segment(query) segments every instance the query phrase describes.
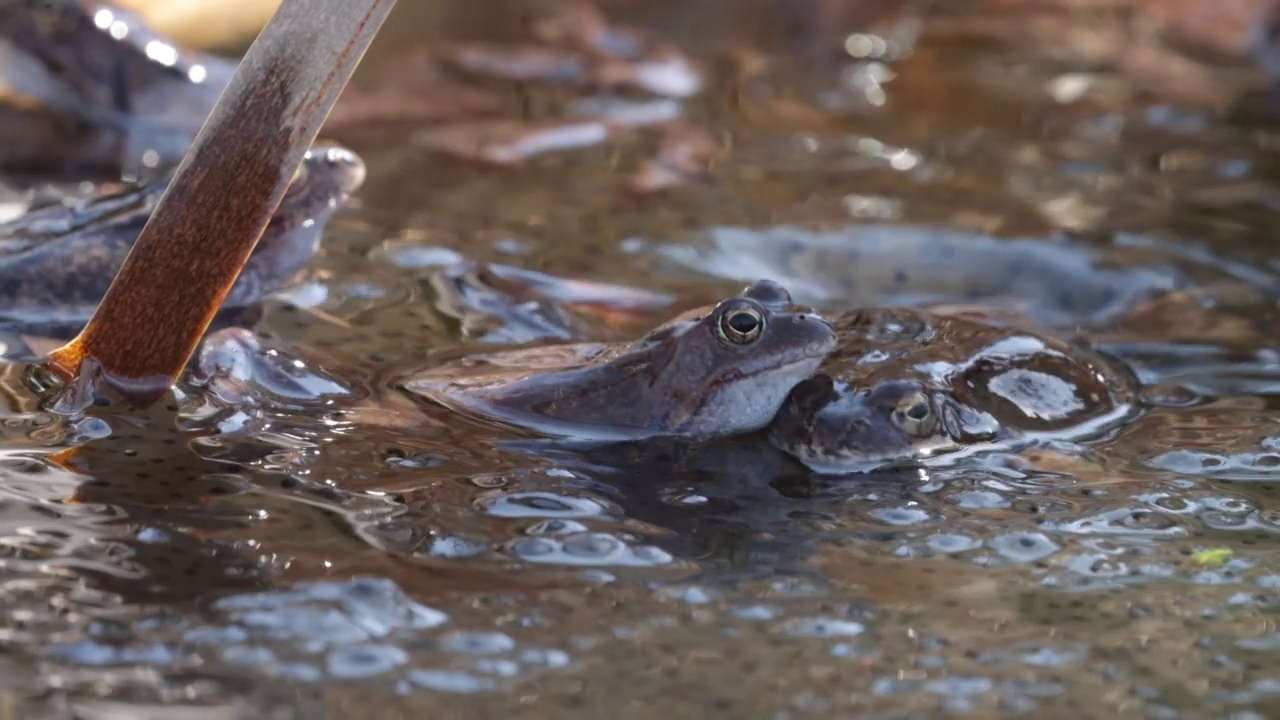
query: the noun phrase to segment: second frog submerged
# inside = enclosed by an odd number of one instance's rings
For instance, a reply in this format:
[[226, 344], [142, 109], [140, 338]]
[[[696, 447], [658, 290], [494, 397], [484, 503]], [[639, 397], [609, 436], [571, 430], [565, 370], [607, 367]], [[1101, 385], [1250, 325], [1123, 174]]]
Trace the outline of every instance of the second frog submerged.
[[772, 442], [824, 474], [859, 472], [949, 452], [1020, 439], [1086, 437], [1112, 426], [1135, 411], [1136, 380], [1122, 367], [1091, 350], [1045, 336], [964, 319], [899, 308], [873, 308], [848, 313], [833, 320], [841, 343], [813, 377], [795, 387], [769, 429]]

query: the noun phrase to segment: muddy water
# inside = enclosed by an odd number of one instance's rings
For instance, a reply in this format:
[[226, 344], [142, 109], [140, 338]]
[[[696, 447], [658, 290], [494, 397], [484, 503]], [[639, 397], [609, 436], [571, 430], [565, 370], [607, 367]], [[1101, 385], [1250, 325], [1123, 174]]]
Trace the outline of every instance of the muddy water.
[[[334, 223], [304, 285], [268, 308], [257, 330], [309, 358], [299, 377], [362, 398], [439, 351], [489, 348], [483, 328], [516, 339], [629, 336], [663, 315], [773, 274], [818, 306], [838, 306], [842, 279], [856, 280], [853, 300], [1008, 304], [1067, 335], [1083, 328], [1128, 362], [1148, 386], [1145, 414], [1103, 439], [976, 456], [954, 467], [820, 478], [748, 442], [564, 454], [460, 417], [424, 427], [362, 422], [335, 411], [337, 396], [251, 386], [250, 401], [185, 380], [168, 402], [144, 412], [104, 403], [70, 419], [43, 410], [17, 365], [7, 368], [0, 468], [0, 717], [331, 717], [991, 717], [1271, 717], [1280, 711], [1280, 562], [1280, 425], [1273, 231], [1278, 222], [1272, 121], [1255, 108], [1225, 117], [1147, 92], [1135, 78], [997, 41], [956, 43], [872, 16], [846, 19], [905, 44], [886, 67], [812, 50], [828, 40], [822, 21], [784, 22], [785, 5], [713, 3], [614, 3], [619, 13], [678, 41], [705, 65], [707, 88], [679, 105], [716, 143], [706, 172], [665, 193], [637, 193], [633, 174], [657, 147], [654, 134], [631, 134], [497, 168], [414, 145], [415, 127], [349, 129], [341, 136], [368, 160], [369, 183]], [[668, 293], [671, 304], [608, 323], [582, 309], [532, 316], [526, 304], [470, 324], [440, 293], [439, 266], [467, 258]], [[442, 37], [516, 37], [515, 3], [405, 3], [365, 70], [391, 66], [423, 22], [440, 23]], [[1142, 303], [1169, 289], [1225, 284], [1249, 289], [1218, 306], [1165, 314]], [[485, 84], [499, 102], [550, 118], [576, 91]], [[954, 254], [954, 273], [929, 271], [924, 237], [943, 247], [984, 247], [981, 261]], [[1003, 265], [988, 246], [1017, 239], [1061, 249]], [[859, 260], [794, 261], [831, 246], [867, 248]], [[882, 275], [901, 261], [908, 288], [869, 281]]]

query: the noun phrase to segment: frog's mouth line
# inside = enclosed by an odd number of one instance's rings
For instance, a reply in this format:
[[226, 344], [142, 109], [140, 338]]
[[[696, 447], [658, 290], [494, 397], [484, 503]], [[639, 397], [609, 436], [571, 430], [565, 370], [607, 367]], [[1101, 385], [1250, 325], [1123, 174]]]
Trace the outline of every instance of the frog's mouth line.
[[969, 454], [970, 450], [987, 449], [987, 444], [964, 445], [947, 436], [942, 436], [929, 442], [914, 446], [907, 452], [898, 453], [892, 452], [816, 452], [801, 444], [784, 445], [782, 449], [795, 457], [815, 473], [826, 475], [843, 475], [864, 473], [897, 467], [922, 465], [937, 457], [954, 458]]
[[[748, 369], [738, 368], [717, 377], [707, 385], [711, 388], [718, 389], [732, 383], [761, 375], [812, 362], [817, 366], [825, 357], [825, 353], [820, 355], [808, 355], [789, 360], [785, 359], [763, 366], [752, 367]], [[797, 385], [806, 378], [802, 377], [797, 380]], [[791, 392], [789, 387], [786, 392]]]

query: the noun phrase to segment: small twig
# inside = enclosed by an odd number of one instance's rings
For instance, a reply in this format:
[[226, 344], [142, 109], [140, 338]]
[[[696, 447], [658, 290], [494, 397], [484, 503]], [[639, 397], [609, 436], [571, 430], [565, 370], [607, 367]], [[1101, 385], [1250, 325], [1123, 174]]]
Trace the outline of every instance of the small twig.
[[187, 362], [278, 205], [304, 155], [395, 0], [285, 0], [244, 57], [86, 328], [73, 341], [49, 354], [48, 367], [67, 380], [97, 367], [102, 380], [136, 405], [149, 406], [165, 394]]

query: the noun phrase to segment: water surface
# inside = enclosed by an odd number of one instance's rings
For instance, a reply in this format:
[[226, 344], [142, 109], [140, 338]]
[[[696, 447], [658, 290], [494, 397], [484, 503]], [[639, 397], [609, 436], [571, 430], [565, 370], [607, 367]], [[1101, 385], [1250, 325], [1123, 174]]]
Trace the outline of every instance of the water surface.
[[[503, 431], [461, 418], [426, 429], [364, 424], [334, 413], [340, 396], [259, 392], [248, 406], [185, 379], [170, 399], [145, 412], [107, 404], [70, 420], [42, 410], [12, 365], [0, 438], [0, 713], [28, 717], [143, 717], [142, 707], [201, 707], [208, 717], [993, 717], [1269, 717], [1280, 711], [1279, 601], [1280, 373], [1272, 235], [1279, 224], [1273, 120], [1255, 104], [1227, 114], [1096, 63], [1041, 57], [1019, 42], [961, 40], [869, 14], [847, 19], [864, 43], [896, 43], [890, 58], [804, 51], [829, 40], [821, 22], [782, 24], [771, 5], [710, 2], [617, 4], [617, 14], [680, 44], [706, 73], [700, 93], [666, 100], [713, 144], [703, 168], [664, 193], [637, 191], [637, 173], [660, 147], [660, 133], [639, 130], [499, 168], [423, 146], [420, 126], [346, 130], [341, 136], [369, 162], [368, 184], [334, 222], [304, 285], [267, 307], [260, 332], [312, 354], [310, 388], [376, 386], [440, 353], [488, 349], [494, 341], [631, 337], [668, 313], [734, 291], [754, 275], [776, 275], [808, 302], [974, 302], [1016, 308], [1065, 334], [1086, 326], [1147, 382], [1148, 407], [1140, 418], [1100, 440], [976, 456], [955, 467], [819, 478], [749, 443], [580, 454], [547, 451], [537, 443], [496, 444]], [[462, 260], [491, 261], [559, 276], [625, 284], [670, 296], [628, 319], [536, 303], [502, 317], [467, 316], [441, 295], [440, 268]], [[859, 234], [876, 237], [875, 264], [928, 256], [929, 244], [1037, 242], [1049, 248], [1034, 282], [997, 282], [988, 263], [957, 256], [954, 273], [845, 299], [830, 291], [832, 279], [867, 271], [835, 260], [783, 266], [769, 247], [852, 243]], [[394, 65], [423, 22], [439, 24], [432, 38], [508, 40], [521, 36], [516, 3], [403, 3], [361, 75]], [[1152, 296], [1216, 283], [1248, 288], [1194, 326], [1121, 319]], [[599, 92], [475, 80], [518, 118], [552, 121]], [[625, 89], [606, 99], [654, 99]]]

